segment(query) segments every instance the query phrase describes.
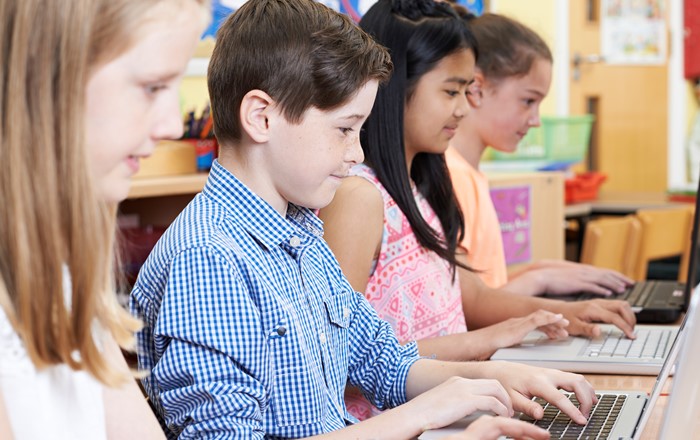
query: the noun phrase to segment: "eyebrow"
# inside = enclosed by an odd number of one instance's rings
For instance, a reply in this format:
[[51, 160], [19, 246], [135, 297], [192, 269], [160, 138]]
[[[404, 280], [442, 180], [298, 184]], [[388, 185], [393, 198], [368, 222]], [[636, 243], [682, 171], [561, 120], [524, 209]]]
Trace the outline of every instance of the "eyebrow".
[[178, 71], [166, 71], [162, 72], [151, 72], [142, 74], [142, 79], [148, 82], [159, 81], [169, 81], [175, 79], [182, 74]]
[[365, 117], [365, 115], [361, 114], [350, 114], [352, 115], [342, 116], [341, 115], [340, 119], [347, 120], [357, 120], [361, 119]]
[[541, 97], [547, 96], [545, 94], [537, 90], [533, 89], [527, 89], [526, 92], [532, 93], [537, 95]]
[[446, 79], [444, 82], [447, 83], [453, 83], [451, 82], [457, 83], [461, 85], [466, 85], [470, 84], [474, 81], [473, 77], [471, 80], [466, 80], [465, 78], [461, 77], [451, 77]]

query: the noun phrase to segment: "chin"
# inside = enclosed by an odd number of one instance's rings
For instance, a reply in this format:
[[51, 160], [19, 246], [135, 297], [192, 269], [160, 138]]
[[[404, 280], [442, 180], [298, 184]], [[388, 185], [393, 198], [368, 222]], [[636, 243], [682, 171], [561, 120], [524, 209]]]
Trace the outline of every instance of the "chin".
[[130, 180], [127, 184], [121, 183], [112, 182], [112, 184], [105, 184], [102, 188], [101, 196], [104, 201], [111, 203], [118, 203], [124, 200], [128, 197], [130, 186]]

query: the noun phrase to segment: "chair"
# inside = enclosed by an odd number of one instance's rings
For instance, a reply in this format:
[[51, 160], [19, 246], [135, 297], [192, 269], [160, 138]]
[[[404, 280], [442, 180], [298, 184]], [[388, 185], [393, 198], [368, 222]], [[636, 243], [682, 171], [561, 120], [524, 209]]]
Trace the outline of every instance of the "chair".
[[622, 273], [631, 278], [635, 277], [637, 258], [641, 242], [642, 227], [640, 221], [633, 215], [622, 217], [606, 217], [588, 221], [585, 228], [580, 260], [581, 262], [599, 267], [612, 269]]
[[690, 253], [690, 241], [694, 209], [690, 206], [681, 206], [679, 207], [639, 209], [636, 214], [642, 226], [642, 238], [637, 260], [634, 279], [639, 280], [645, 280], [647, 276], [649, 261], [676, 256], [681, 256], [678, 274], [678, 281], [686, 282]]

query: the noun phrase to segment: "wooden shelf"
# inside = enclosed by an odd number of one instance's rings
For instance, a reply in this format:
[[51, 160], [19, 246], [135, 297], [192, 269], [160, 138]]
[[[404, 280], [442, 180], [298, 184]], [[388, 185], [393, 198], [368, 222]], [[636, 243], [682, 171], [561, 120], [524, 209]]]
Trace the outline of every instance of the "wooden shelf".
[[133, 179], [128, 198], [131, 199], [166, 196], [193, 194], [200, 192], [205, 185], [208, 174], [207, 172], [193, 174], [155, 177], [151, 177], [137, 178]]

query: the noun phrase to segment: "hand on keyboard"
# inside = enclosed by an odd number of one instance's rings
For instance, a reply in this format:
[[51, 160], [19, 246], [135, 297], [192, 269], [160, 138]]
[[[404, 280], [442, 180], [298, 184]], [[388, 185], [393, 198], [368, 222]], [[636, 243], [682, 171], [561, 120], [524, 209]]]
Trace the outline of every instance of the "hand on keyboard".
[[600, 336], [600, 328], [593, 322], [601, 322], [613, 324], [623, 331], [628, 338], [635, 339], [634, 328], [636, 321], [636, 317], [628, 301], [595, 299], [597, 300], [593, 300], [573, 302], [551, 301], [552, 305], [546, 309], [561, 313], [571, 322], [567, 329], [570, 335], [580, 335], [594, 338]]
[[[499, 380], [509, 394], [514, 408], [536, 419], [540, 419], [543, 415], [543, 407], [531, 400], [535, 395], [542, 398], [559, 408], [578, 424], [585, 424], [591, 408], [596, 401], [595, 393], [591, 385], [582, 375], [564, 372], [558, 370], [534, 367], [522, 364], [494, 361], [489, 364], [489, 377]], [[580, 404], [580, 409], [573, 405], [560, 389], [574, 392]]]
[[544, 440], [550, 438], [550, 434], [543, 429], [530, 423], [510, 418], [483, 415], [473, 422], [464, 432], [447, 437], [443, 440], [496, 440], [502, 436], [506, 436], [510, 438], [530, 438], [536, 440]]

